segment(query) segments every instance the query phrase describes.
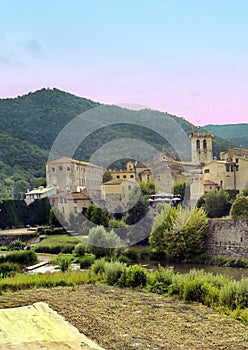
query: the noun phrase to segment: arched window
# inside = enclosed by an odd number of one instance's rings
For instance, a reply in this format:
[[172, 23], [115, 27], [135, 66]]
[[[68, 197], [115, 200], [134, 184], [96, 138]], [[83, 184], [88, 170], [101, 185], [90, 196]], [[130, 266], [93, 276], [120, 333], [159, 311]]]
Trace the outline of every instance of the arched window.
[[196, 149], [199, 150], [200, 150], [200, 140], [196, 140]]
[[207, 150], [207, 142], [205, 138], [203, 141], [203, 150]]

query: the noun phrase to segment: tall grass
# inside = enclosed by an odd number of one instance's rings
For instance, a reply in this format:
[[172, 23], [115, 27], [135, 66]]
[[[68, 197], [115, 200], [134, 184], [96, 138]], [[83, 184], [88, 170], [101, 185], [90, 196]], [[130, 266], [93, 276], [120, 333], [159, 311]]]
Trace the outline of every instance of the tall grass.
[[43, 287], [46, 288], [50, 288], [60, 286], [69, 286], [81, 284], [85, 284], [90, 282], [94, 282], [89, 276], [88, 272], [77, 271], [65, 272], [67, 273], [59, 272], [48, 274], [50, 273], [44, 274], [35, 274], [31, 275], [23, 274], [18, 274], [13, 277], [8, 277], [0, 280], [0, 292], [9, 290], [10, 291], [15, 291], [24, 289], [37, 288]]

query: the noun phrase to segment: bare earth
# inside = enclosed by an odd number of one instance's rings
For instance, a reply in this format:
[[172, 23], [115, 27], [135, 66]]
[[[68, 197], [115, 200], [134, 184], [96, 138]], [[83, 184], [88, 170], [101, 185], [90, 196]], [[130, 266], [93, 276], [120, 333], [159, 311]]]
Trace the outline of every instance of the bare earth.
[[13, 293], [7, 293], [0, 295], [0, 308], [5, 308], [26, 305], [41, 301], [48, 303], [50, 307], [61, 315], [81, 332], [108, 350], [126, 350], [137, 349], [141, 350], [154, 349], [182, 349], [191, 350], [214, 349], [229, 350], [248, 349], [248, 326], [227, 316], [222, 315], [210, 308], [197, 304], [186, 304], [176, 299], [168, 298], [154, 294], [127, 289], [122, 289], [99, 285], [86, 285], [74, 287], [62, 287], [51, 289], [43, 289], [22, 291]]

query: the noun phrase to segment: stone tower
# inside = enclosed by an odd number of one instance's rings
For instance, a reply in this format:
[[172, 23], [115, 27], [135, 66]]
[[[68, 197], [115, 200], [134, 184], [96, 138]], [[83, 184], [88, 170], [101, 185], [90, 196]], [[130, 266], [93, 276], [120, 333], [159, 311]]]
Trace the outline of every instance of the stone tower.
[[191, 152], [192, 162], [197, 164], [198, 163], [207, 163], [213, 160], [213, 156], [212, 143], [213, 136], [211, 133], [205, 132], [192, 132], [190, 136], [191, 142]]

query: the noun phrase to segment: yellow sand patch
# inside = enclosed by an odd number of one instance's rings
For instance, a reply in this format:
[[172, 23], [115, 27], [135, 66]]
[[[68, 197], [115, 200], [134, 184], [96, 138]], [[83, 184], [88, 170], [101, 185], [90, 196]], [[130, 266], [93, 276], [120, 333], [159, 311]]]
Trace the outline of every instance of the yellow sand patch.
[[53, 350], [105, 350], [79, 332], [79, 331], [56, 312], [50, 308], [46, 303], [39, 302], [32, 305], [17, 308], [5, 309], [0, 309], [0, 349], [4, 350], [21, 349], [30, 350], [46, 349]]

